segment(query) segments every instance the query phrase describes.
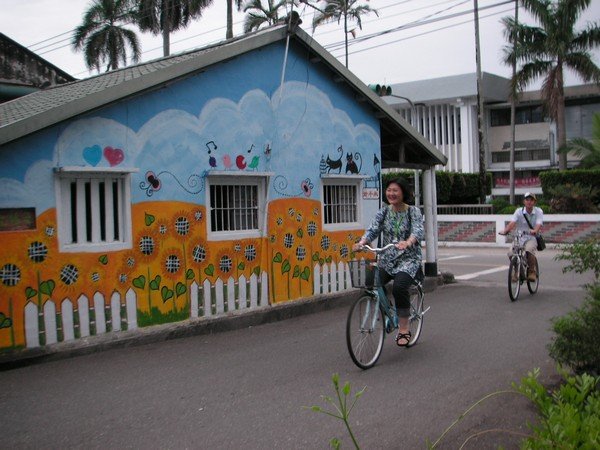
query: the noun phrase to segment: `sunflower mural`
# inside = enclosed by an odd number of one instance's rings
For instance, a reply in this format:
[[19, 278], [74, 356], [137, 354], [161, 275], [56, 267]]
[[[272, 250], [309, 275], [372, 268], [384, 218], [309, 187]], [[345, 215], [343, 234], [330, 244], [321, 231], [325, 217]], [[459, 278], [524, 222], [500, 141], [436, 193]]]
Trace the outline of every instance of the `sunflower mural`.
[[[347, 262], [353, 257], [352, 245], [361, 233], [343, 232], [324, 232], [321, 227], [320, 204], [317, 200], [303, 199], [295, 199], [291, 207], [289, 201], [283, 199], [270, 202], [268, 215], [269, 233], [268, 243], [270, 296], [272, 304], [318, 294], [321, 292], [314, 292], [314, 267], [332, 263]], [[324, 282], [320, 279], [319, 284]]]

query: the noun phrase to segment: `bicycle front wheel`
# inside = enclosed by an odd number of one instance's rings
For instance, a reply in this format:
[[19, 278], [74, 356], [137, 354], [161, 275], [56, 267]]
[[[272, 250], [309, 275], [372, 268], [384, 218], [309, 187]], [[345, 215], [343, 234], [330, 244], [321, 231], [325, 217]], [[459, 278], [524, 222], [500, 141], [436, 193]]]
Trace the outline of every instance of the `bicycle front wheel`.
[[421, 289], [415, 287], [411, 288], [410, 297], [410, 308], [409, 327], [411, 335], [411, 338], [407, 345], [408, 348], [416, 344], [420, 336], [423, 324], [424, 295]]
[[520, 261], [518, 256], [512, 256], [510, 260], [509, 268], [508, 273], [508, 288], [509, 294], [511, 301], [516, 301], [519, 295], [521, 285], [519, 269], [520, 271]]
[[539, 270], [539, 265], [537, 261], [537, 259], [535, 259], [535, 269], [536, 277], [535, 281], [530, 281], [528, 277], [527, 281], [527, 285], [528, 289], [531, 294], [535, 294], [537, 292], [539, 285], [539, 275], [540, 277]]
[[374, 366], [378, 359], [382, 351], [385, 332], [385, 327], [384, 318], [377, 298], [368, 295], [364, 295], [357, 299], [350, 309], [347, 320], [346, 333], [347, 347], [353, 362], [362, 369], [368, 369]]

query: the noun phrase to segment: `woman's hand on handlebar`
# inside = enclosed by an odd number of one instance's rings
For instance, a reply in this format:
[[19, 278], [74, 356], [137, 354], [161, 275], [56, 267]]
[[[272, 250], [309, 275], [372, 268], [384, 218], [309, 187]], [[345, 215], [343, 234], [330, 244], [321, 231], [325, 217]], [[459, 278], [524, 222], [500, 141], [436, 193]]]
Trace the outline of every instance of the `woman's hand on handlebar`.
[[364, 244], [360, 242], [356, 243], [352, 246], [353, 251], [359, 251], [364, 249]]

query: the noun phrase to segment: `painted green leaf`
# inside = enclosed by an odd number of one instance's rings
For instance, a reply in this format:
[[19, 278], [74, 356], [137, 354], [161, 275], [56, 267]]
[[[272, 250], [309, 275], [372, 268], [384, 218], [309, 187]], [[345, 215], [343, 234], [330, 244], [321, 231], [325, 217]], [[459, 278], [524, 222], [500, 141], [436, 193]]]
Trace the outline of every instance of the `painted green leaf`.
[[48, 280], [43, 282], [40, 284], [40, 291], [41, 293], [49, 296], [53, 294], [52, 293], [55, 287], [55, 282], [52, 280]]
[[260, 266], [258, 266], [253, 269], [253, 273], [257, 275], [258, 277], [260, 274]]
[[30, 287], [27, 287], [25, 291], [26, 299], [29, 299], [33, 297], [37, 294], [37, 290], [34, 289]]
[[320, 265], [323, 265], [324, 264], [324, 260], [325, 259], [321, 258], [318, 260]]
[[194, 271], [192, 269], [188, 269], [186, 273], [186, 279], [189, 280], [194, 279], [195, 275]]
[[12, 319], [7, 317], [6, 317], [4, 313], [0, 313], [0, 329], [4, 328], [8, 328], [12, 326]]
[[177, 297], [178, 297], [184, 294], [187, 290], [186, 286], [182, 283], [180, 282], [178, 282], [175, 289]]
[[286, 259], [287, 260], [283, 261], [281, 271], [282, 269], [282, 274], [289, 272], [291, 270], [291, 266], [288, 260]]
[[277, 252], [273, 259], [273, 262], [277, 263], [281, 263], [283, 259], [282, 256], [283, 255], [279, 252]]
[[293, 274], [293, 278], [297, 278], [300, 274], [300, 268], [297, 264], [294, 268]]
[[133, 286], [139, 289], [144, 289], [145, 287], [146, 279], [144, 275], [141, 275], [136, 278], [135, 277], [132, 281]]
[[98, 258], [98, 259], [101, 264], [106, 265], [108, 262], [108, 257], [105, 253]]
[[151, 290], [158, 290], [160, 287], [161, 278], [160, 275], [158, 275], [150, 282], [149, 286]]
[[310, 276], [310, 271], [309, 267], [306, 266], [302, 272], [300, 276], [301, 278], [302, 279], [306, 281], [309, 280]]
[[245, 268], [245, 264], [243, 261], [239, 263], [237, 267], [238, 270], [244, 270]]
[[172, 298], [174, 294], [173, 291], [165, 286], [163, 286], [161, 290], [161, 295], [163, 302], [165, 302]]
[[331, 263], [332, 259], [332, 256], [328, 256], [325, 261], [328, 263]]
[[319, 254], [320, 253], [316, 252], [312, 255], [312, 260], [314, 261], [318, 261], [319, 259]]
[[302, 228], [299, 228], [297, 231], [297, 237], [302, 238], [304, 233]]
[[211, 264], [209, 266], [204, 269], [204, 273], [209, 276], [212, 276], [214, 273], [214, 266], [215, 265]]
[[146, 226], [150, 226], [155, 220], [155, 216], [147, 213], [145, 213], [145, 222]]

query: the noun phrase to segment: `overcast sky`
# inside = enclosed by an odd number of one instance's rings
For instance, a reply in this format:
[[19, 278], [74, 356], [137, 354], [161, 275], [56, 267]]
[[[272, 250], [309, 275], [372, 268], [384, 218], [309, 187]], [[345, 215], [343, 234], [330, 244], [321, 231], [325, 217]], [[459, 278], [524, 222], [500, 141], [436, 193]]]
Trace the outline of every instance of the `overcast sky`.
[[[350, 36], [349, 67], [364, 83], [381, 83], [390, 84], [472, 72], [476, 71], [473, 13], [473, 0], [364, 0], [373, 8], [378, 10], [379, 16], [372, 14], [363, 17], [363, 30], [356, 30], [356, 38]], [[69, 44], [73, 30], [81, 23], [84, 12], [91, 4], [91, 0], [0, 0], [0, 31], [77, 78], [84, 78], [97, 73], [88, 71], [83, 61], [83, 53], [74, 53]], [[514, 15], [514, 2], [503, 0], [479, 0], [482, 70], [506, 77], [510, 77], [510, 68], [501, 64], [501, 50], [505, 43], [500, 22], [501, 17]], [[213, 5], [205, 10], [202, 17], [184, 30], [171, 34], [171, 54], [178, 53], [225, 39], [226, 11], [226, 0], [214, 0]], [[302, 28], [344, 63], [343, 27], [335, 23], [318, 27], [314, 32], [311, 27], [313, 10], [303, 5], [299, 10], [303, 17]], [[162, 39], [147, 33], [142, 34], [135, 26], [130, 26], [139, 36], [142, 47], [142, 61], [162, 57]], [[579, 28], [583, 28], [588, 22], [600, 20], [600, 0], [592, 0], [591, 5], [580, 21]], [[234, 35], [241, 35], [244, 13], [236, 12], [234, 18]], [[580, 84], [581, 80], [574, 76], [567, 76], [567, 85]], [[362, 39], [383, 31], [399, 28], [404, 28], [362, 41]], [[530, 24], [535, 23], [520, 10], [519, 19]], [[600, 65], [600, 51], [594, 53], [594, 61]], [[351, 23], [349, 29], [356, 27]]]

